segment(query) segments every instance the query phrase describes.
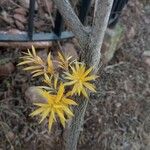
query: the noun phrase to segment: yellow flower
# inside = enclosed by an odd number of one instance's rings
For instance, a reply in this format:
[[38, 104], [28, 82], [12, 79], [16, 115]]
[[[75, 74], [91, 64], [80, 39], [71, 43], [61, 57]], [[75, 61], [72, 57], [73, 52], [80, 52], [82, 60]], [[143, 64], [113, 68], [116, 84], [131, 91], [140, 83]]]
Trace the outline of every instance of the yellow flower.
[[66, 75], [65, 79], [69, 80], [71, 80], [65, 83], [65, 86], [69, 86], [73, 85], [72, 92], [71, 90], [72, 95], [75, 94], [81, 95], [81, 92], [87, 99], [88, 97], [88, 95], [86, 91], [86, 88], [93, 92], [96, 92], [95, 87], [94, 85], [89, 82], [93, 80], [94, 80], [98, 77], [95, 75], [89, 75], [91, 72], [93, 68], [91, 67], [87, 70], [85, 69], [85, 65], [82, 63], [76, 62], [75, 65], [75, 67], [71, 67], [72, 73], [65, 72]]
[[58, 64], [59, 62], [59, 67], [65, 70], [68, 70], [68, 68], [71, 63], [72, 62], [69, 62], [72, 57], [73, 56], [68, 57], [70, 56], [67, 57], [63, 55], [59, 52], [58, 53], [58, 57], [59, 61]]
[[42, 97], [46, 99], [47, 101], [47, 103], [35, 103], [34, 105], [38, 106], [40, 107], [29, 115], [33, 116], [40, 115], [41, 117], [40, 123], [45, 119], [48, 117], [49, 117], [49, 124], [48, 126], [50, 132], [52, 125], [55, 120], [56, 122], [56, 114], [59, 118], [61, 123], [65, 128], [65, 122], [67, 121], [67, 117], [69, 118], [73, 116], [73, 114], [71, 110], [69, 108], [70, 105], [76, 105], [78, 104], [71, 99], [70, 99], [66, 97], [68, 96], [64, 95], [64, 91], [65, 93], [64, 85], [61, 83], [59, 87], [57, 95], [50, 94], [50, 93], [44, 90], [40, 89], [38, 89], [38, 90]]
[[54, 68], [51, 57], [51, 53], [49, 53], [47, 59], [47, 68], [46, 73], [53, 74], [54, 74]]
[[49, 76], [46, 74], [44, 74], [44, 78], [43, 82], [47, 85], [45, 86], [37, 86], [38, 88], [48, 91], [50, 93], [56, 93], [58, 88], [58, 86], [59, 74]]
[[30, 71], [33, 77], [37, 77], [38, 76], [46, 74], [44, 73], [52, 74], [54, 73], [54, 69], [51, 58], [51, 54], [49, 52], [47, 59], [47, 63], [46, 63], [36, 54], [36, 50], [35, 49], [33, 45], [32, 48], [32, 53], [28, 48], [28, 52], [27, 53], [23, 52], [24, 56], [20, 58], [23, 60], [23, 61], [17, 65], [29, 65], [22, 70], [29, 71]]

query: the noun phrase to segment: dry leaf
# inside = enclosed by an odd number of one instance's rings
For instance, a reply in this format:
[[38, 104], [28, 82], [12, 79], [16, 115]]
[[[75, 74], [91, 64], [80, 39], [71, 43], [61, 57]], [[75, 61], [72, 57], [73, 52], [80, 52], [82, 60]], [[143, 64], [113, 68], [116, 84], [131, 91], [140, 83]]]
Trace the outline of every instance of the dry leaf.
[[20, 14], [14, 14], [14, 19], [15, 19], [21, 22], [22, 23], [27, 23], [27, 18]]
[[26, 9], [25, 9], [21, 7], [19, 8], [17, 8], [13, 11], [17, 14], [20, 14], [24, 16], [28, 15], [27, 14], [27, 13]]
[[15, 19], [15, 23], [18, 29], [20, 30], [24, 30], [25, 29], [24, 25], [20, 22], [16, 20]]

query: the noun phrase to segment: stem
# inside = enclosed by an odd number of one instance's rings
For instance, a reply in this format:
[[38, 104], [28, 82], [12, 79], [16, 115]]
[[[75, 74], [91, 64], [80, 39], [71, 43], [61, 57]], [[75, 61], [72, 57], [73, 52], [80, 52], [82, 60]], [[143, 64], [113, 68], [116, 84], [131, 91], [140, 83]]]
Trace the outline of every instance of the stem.
[[[72, 8], [69, 2], [69, 0], [53, 0], [67, 24], [68, 26], [72, 31], [74, 33], [80, 44], [80, 45], [84, 51], [84, 55], [85, 63], [89, 66], [94, 66], [94, 71], [95, 75], [98, 71], [101, 57], [101, 48], [105, 32], [107, 27], [111, 9], [112, 8], [113, 0], [96, 0], [96, 2], [95, 17], [93, 21], [92, 30], [87, 30], [80, 21], [79, 19]], [[65, 142], [65, 149], [68, 150], [76, 150], [79, 136], [81, 128], [82, 127], [86, 109], [88, 104], [88, 100], [82, 99], [81, 99], [79, 103], [79, 105], [75, 110], [75, 115], [70, 125], [69, 129], [66, 133]]]
[[[99, 8], [97, 9], [96, 16], [96, 17], [94, 21], [95, 22], [93, 28], [92, 33], [89, 38], [89, 43], [84, 49], [85, 54], [84, 55], [86, 64], [89, 66], [94, 66], [94, 71], [95, 75], [98, 71], [101, 57], [101, 48], [108, 22], [112, 5], [113, 4], [113, 0], [99, 0], [97, 1]], [[77, 146], [78, 140], [83, 123], [84, 118], [86, 109], [89, 101], [82, 98], [79, 103], [79, 105], [75, 110], [75, 115], [72, 121], [69, 129], [67, 135], [66, 139], [65, 150], [76, 150], [77, 148]], [[100, 25], [97, 25], [98, 23]], [[96, 26], [95, 24], [96, 22]], [[96, 27], [97, 26], [97, 29]]]

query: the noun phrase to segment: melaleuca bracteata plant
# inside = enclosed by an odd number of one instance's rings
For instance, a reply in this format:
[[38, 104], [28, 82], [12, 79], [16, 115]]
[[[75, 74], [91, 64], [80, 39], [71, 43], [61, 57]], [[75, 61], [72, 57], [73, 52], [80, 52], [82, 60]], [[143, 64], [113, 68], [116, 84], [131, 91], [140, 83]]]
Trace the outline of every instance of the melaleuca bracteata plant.
[[87, 69], [85, 63], [77, 61], [78, 60], [71, 60], [72, 56], [66, 56], [62, 54], [64, 53], [58, 52], [58, 56], [57, 62], [58, 66], [57, 70], [52, 59], [51, 53], [48, 54], [47, 59], [48, 60], [43, 60], [38, 56], [34, 47], [32, 45], [32, 50], [28, 50], [27, 52], [23, 52], [23, 56], [21, 58], [20, 56], [21, 62], [17, 65], [22, 65], [26, 67], [22, 70], [29, 71], [32, 75], [32, 77], [43, 78], [43, 85], [37, 86], [37, 91], [46, 101], [42, 103], [34, 103], [34, 105], [38, 108], [29, 115], [33, 117], [35, 116], [39, 116], [40, 118], [40, 124], [43, 120], [47, 119], [48, 121], [48, 127], [50, 132], [53, 123], [59, 120], [64, 128], [67, 121], [67, 120], [74, 116], [71, 106], [78, 105], [74, 98], [75, 95], [87, 97], [85, 98], [88, 99], [88, 95], [89, 91], [94, 92], [96, 92], [95, 87], [92, 82], [93, 81], [97, 78], [97, 76], [91, 73], [93, 68], [91, 67]]

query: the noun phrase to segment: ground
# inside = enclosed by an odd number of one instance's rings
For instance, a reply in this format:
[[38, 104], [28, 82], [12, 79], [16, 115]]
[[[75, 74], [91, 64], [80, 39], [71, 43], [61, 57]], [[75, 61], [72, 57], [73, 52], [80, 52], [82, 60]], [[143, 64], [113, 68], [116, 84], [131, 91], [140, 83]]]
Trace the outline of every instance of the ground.
[[[150, 119], [149, 115], [150, 111], [150, 66], [142, 55], [144, 51], [149, 51], [150, 49], [149, 41], [150, 37], [150, 31], [149, 27], [150, 21], [149, 17], [150, 13], [149, 9], [150, 5], [145, 1], [134, 0], [127, 5], [127, 6], [124, 10], [119, 22], [124, 28], [124, 36], [113, 58], [108, 65], [101, 73], [99, 80], [96, 85], [97, 87], [97, 94], [92, 94], [88, 107], [83, 128], [79, 141], [78, 148], [80, 150], [96, 150], [100, 149], [105, 150], [150, 150]], [[21, 54], [20, 49], [15, 49], [0, 47], [0, 53], [1, 67], [7, 64], [9, 69], [5, 70], [0, 68], [1, 77], [0, 75], [0, 86], [1, 84], [0, 93], [0, 150], [12, 149], [13, 150], [31, 150], [35, 149], [44, 150], [50, 149], [53, 150], [57, 150], [61, 149], [61, 146], [63, 131], [62, 127], [58, 124], [54, 126], [51, 133], [48, 132], [46, 123], [39, 125], [37, 119], [29, 117], [29, 115], [33, 108], [32, 103], [25, 97], [25, 92], [30, 86], [39, 84], [37, 80], [32, 79], [30, 75], [22, 71], [20, 67], [16, 66], [19, 61], [18, 59]], [[7, 29], [12, 27], [8, 25], [6, 28], [6, 21], [0, 21], [0, 28]], [[7, 6], [6, 12], [10, 12]], [[14, 23], [13, 27], [17, 27], [15, 23]], [[43, 30], [48, 30], [46, 26]]]

